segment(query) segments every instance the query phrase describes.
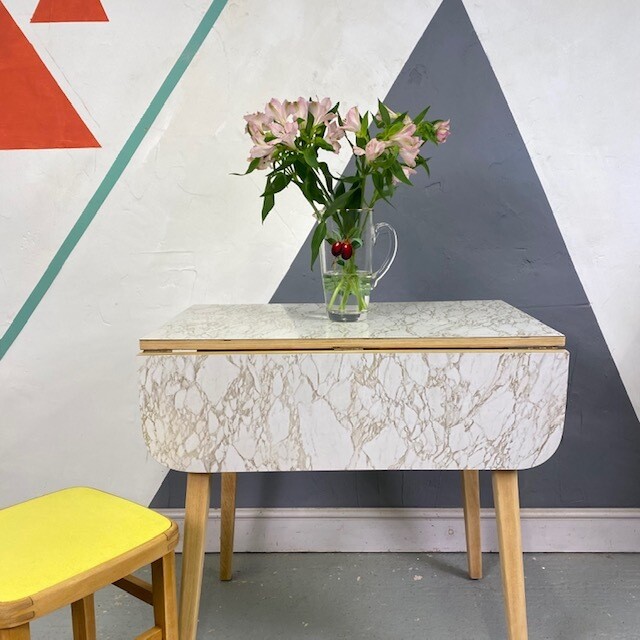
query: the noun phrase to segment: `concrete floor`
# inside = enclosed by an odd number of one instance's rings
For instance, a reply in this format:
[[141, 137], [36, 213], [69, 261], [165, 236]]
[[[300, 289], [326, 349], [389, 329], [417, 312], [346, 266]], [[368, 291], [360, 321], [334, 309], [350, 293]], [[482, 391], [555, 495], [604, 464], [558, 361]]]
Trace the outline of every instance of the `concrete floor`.
[[[462, 554], [236, 554], [234, 581], [221, 584], [217, 579], [218, 555], [207, 555], [198, 638], [257, 640], [499, 640], [505, 637], [499, 563], [496, 554], [484, 554], [485, 578], [477, 583], [466, 579], [466, 557]], [[527, 554], [525, 560], [530, 640], [636, 640], [640, 639], [640, 554]], [[129, 640], [153, 623], [150, 608], [111, 586], [95, 596], [99, 640]], [[72, 638], [68, 610], [62, 610], [33, 623], [33, 640], [59, 640]]]

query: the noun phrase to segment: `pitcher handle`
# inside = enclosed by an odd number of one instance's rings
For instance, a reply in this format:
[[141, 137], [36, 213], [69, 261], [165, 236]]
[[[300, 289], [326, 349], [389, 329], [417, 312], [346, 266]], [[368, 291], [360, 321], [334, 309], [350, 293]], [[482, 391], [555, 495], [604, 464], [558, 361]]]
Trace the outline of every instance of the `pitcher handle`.
[[397, 250], [397, 236], [396, 232], [392, 226], [385, 222], [375, 224], [374, 229], [374, 245], [377, 241], [378, 235], [381, 230], [386, 230], [390, 237], [390, 243], [388, 252], [381, 266], [373, 275], [373, 287], [375, 287], [382, 278], [388, 271], [396, 256]]

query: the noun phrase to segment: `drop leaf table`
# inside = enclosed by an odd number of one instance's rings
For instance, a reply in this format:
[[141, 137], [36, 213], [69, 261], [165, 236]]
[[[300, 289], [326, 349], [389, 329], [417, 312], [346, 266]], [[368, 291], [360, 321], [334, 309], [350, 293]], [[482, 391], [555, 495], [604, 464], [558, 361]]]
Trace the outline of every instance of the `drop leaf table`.
[[323, 305], [196, 305], [141, 340], [140, 397], [143, 435], [152, 456], [168, 468], [188, 473], [181, 591], [180, 632], [182, 640], [195, 640], [203, 566], [205, 532], [210, 500], [210, 473], [222, 473], [221, 520], [221, 579], [231, 579], [237, 472], [340, 470], [457, 470], [462, 472], [463, 502], [470, 578], [481, 578], [479, 470], [492, 471], [508, 635], [509, 640], [527, 640], [527, 631], [517, 472], [544, 463], [560, 444], [564, 424], [569, 359], [563, 335], [500, 300], [372, 304], [366, 323], [336, 323], [326, 320]]

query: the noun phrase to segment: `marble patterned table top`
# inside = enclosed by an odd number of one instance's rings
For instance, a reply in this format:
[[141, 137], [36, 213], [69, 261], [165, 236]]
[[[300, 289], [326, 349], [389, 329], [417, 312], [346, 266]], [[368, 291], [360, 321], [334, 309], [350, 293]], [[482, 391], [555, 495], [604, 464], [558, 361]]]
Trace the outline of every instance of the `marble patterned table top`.
[[140, 344], [142, 350], [175, 349], [229, 350], [246, 349], [329, 348], [339, 347], [362, 348], [442, 348], [450, 346], [457, 348], [505, 348], [529, 346], [560, 347], [564, 345], [564, 335], [503, 301], [478, 301], [375, 303], [370, 306], [367, 320], [355, 323], [338, 323], [327, 320], [324, 305], [318, 304], [195, 305], [191, 307], [160, 328], [141, 339]]

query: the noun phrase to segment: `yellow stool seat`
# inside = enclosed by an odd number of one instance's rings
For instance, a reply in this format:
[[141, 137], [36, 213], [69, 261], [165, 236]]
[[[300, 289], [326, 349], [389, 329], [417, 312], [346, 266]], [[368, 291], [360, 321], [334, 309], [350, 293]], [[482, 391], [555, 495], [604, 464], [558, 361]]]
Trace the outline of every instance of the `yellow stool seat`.
[[[164, 615], [166, 596], [174, 602], [173, 553], [178, 537], [177, 526], [169, 519], [151, 510], [121, 498], [90, 488], [70, 488], [0, 510], [0, 638], [4, 638], [2, 629], [25, 625], [31, 620], [62, 606], [85, 600], [83, 606], [92, 606], [92, 594], [98, 589], [113, 583], [157, 607], [155, 637], [164, 638], [166, 624], [160, 620]], [[154, 586], [129, 575], [148, 563], [154, 563]], [[173, 627], [174, 613], [169, 612], [171, 617], [169, 626]], [[156, 593], [156, 588], [165, 590], [166, 594]]]
[[121, 498], [90, 488], [71, 488], [27, 501], [0, 511], [0, 602], [11, 602], [34, 594], [94, 568], [147, 542], [168, 530], [173, 525], [170, 520], [155, 512]]

